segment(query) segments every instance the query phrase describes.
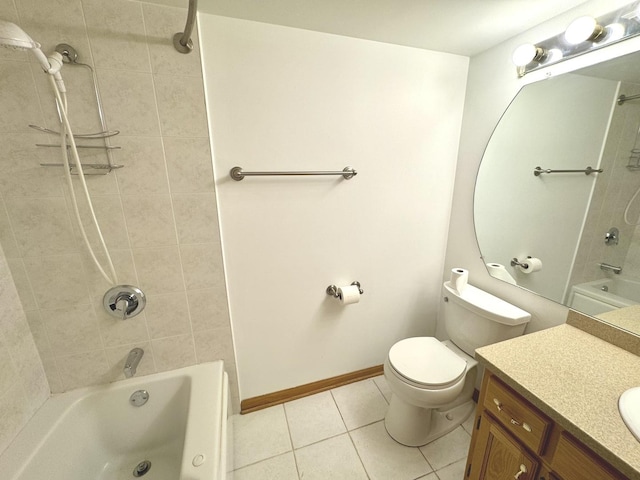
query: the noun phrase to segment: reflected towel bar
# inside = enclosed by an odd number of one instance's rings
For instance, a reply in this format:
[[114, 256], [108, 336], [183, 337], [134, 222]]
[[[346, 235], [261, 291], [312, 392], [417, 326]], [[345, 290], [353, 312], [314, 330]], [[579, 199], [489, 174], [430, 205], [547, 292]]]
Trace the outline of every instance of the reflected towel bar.
[[357, 175], [357, 171], [349, 166], [345, 167], [342, 171], [291, 171], [269, 172], [262, 171], [248, 172], [243, 171], [242, 167], [237, 166], [230, 169], [230, 174], [231, 178], [237, 181], [243, 180], [245, 176], [305, 176], [328, 175], [339, 175], [348, 180]]
[[618, 105], [622, 105], [627, 101], [635, 100], [640, 98], [640, 94], [633, 95], [629, 96], [623, 94], [618, 97], [617, 103]]
[[559, 170], [543, 169], [538, 166], [534, 169], [533, 174], [536, 176], [540, 176], [541, 174], [564, 173], [585, 173], [585, 175], [589, 175], [593, 173], [602, 173], [604, 169], [594, 169], [589, 166], [585, 169], [579, 170]]

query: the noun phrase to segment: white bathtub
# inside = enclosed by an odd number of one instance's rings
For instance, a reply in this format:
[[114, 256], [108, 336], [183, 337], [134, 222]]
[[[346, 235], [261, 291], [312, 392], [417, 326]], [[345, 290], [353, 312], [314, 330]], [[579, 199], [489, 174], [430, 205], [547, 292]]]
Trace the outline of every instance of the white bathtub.
[[[151, 480], [223, 480], [226, 476], [228, 381], [222, 361], [218, 361], [158, 374], [129, 379], [106, 385], [79, 389], [51, 397], [36, 414], [0, 458], [0, 480], [134, 480], [133, 470], [141, 461], [151, 461], [149, 472], [139, 478]], [[149, 397], [147, 403], [138, 407], [131, 405], [129, 399], [136, 390], [147, 390]]]
[[572, 286], [569, 301], [569, 306], [581, 312], [591, 315], [596, 315], [619, 308], [626, 307], [640, 303], [640, 282], [626, 277], [617, 276], [613, 278], [602, 279]]

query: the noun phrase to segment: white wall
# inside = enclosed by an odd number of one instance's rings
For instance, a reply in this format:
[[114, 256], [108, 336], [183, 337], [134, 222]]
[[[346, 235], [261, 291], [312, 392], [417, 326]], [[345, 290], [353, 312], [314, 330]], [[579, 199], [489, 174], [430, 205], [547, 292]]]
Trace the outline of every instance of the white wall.
[[[532, 172], [537, 165], [547, 169], [570, 169], [581, 170], [589, 166], [598, 169], [611, 116], [603, 113], [613, 111], [619, 82], [571, 74], [561, 76], [527, 86], [510, 106], [493, 134], [485, 152], [482, 165], [478, 172], [474, 202], [475, 228], [485, 261], [504, 265], [520, 286], [537, 292], [560, 303], [564, 296], [597, 175], [571, 174], [555, 174], [535, 176]], [[541, 271], [526, 274], [509, 264], [514, 256], [523, 261], [528, 255], [539, 258], [544, 266]]]
[[[547, 74], [558, 74], [640, 48], [640, 40], [636, 38], [577, 58], [518, 79], [511, 58], [512, 51], [520, 44], [540, 41], [562, 32], [574, 18], [587, 14], [597, 16], [629, 3], [625, 0], [593, 0], [520, 35], [471, 59], [466, 97], [450, 226], [443, 278], [448, 278], [449, 269], [455, 266], [465, 267], [471, 271], [470, 278], [471, 283], [505, 299], [532, 313], [533, 318], [527, 330], [531, 332], [565, 322], [567, 308], [527, 291], [490, 277], [480, 257], [473, 226], [473, 196], [476, 174], [485, 148], [492, 132], [503, 113], [520, 88], [527, 83], [542, 78]], [[444, 330], [439, 324], [438, 337], [447, 338]]]
[[[468, 61], [465, 57], [259, 23], [200, 14], [200, 28], [225, 263], [242, 398], [248, 398], [384, 363], [389, 346], [402, 337], [435, 333], [436, 320]], [[229, 179], [228, 172], [235, 164], [250, 170], [340, 170], [348, 164], [358, 169], [357, 177], [347, 181], [336, 177], [248, 178], [239, 183]], [[359, 304], [343, 307], [324, 293], [328, 284], [346, 284], [358, 279], [365, 291]]]

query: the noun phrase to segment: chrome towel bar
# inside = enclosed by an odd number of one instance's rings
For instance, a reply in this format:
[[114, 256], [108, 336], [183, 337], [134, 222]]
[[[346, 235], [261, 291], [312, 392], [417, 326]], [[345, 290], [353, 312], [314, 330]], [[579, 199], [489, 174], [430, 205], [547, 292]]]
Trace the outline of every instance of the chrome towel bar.
[[602, 173], [604, 169], [595, 169], [590, 166], [586, 167], [586, 169], [578, 170], [560, 170], [542, 169], [539, 165], [534, 169], [533, 174], [536, 176], [540, 176], [541, 174], [564, 173], [585, 173], [585, 175], [589, 175], [593, 173]]
[[247, 176], [306, 176], [329, 175], [339, 175], [347, 180], [352, 178], [358, 174], [356, 170], [349, 166], [345, 167], [342, 171], [291, 171], [269, 172], [263, 171], [247, 172], [243, 171], [242, 167], [237, 166], [230, 169], [230, 174], [231, 178], [237, 181], [241, 181]]

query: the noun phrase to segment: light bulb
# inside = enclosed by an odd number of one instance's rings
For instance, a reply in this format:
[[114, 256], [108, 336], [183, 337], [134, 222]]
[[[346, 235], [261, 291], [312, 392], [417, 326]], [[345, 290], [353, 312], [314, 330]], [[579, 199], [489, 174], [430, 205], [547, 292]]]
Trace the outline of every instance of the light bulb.
[[523, 67], [534, 61], [541, 61], [545, 55], [545, 51], [543, 49], [532, 44], [523, 44], [514, 51], [512, 55], [512, 60], [514, 64], [518, 67]]
[[596, 19], [590, 16], [584, 16], [576, 19], [569, 25], [565, 32], [565, 40], [572, 45], [576, 45], [586, 41], [597, 41], [602, 38], [604, 28], [597, 23]]

